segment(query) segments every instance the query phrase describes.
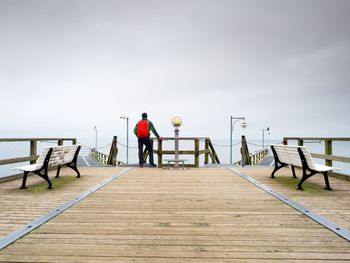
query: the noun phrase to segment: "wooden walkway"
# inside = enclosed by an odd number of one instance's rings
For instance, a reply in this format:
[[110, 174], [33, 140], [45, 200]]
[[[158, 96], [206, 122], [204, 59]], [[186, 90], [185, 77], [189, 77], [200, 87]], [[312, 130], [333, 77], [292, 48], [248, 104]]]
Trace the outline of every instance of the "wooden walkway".
[[[66, 202], [80, 193], [92, 187], [104, 179], [107, 178], [121, 169], [115, 168], [108, 168], [79, 168], [82, 175], [82, 177], [72, 181], [62, 189], [53, 189], [52, 191], [34, 192], [27, 190], [21, 190], [17, 189], [21, 186], [21, 179], [11, 181], [4, 183], [0, 183], [0, 238], [26, 224], [38, 217], [48, 212], [63, 203]], [[35, 175], [28, 177], [28, 187], [44, 182], [44, 180]], [[63, 168], [62, 170], [61, 177], [65, 177], [70, 175], [76, 177], [70, 168]], [[54, 177], [56, 170], [49, 173], [50, 178]]]
[[[298, 179], [293, 179], [291, 169], [289, 168], [283, 168], [276, 173], [277, 180], [269, 178], [272, 170], [264, 167], [256, 168], [257, 167], [251, 168], [247, 167], [239, 170], [249, 176], [270, 187], [288, 197], [319, 214], [326, 217], [336, 223], [350, 230], [350, 182], [332, 177], [329, 179], [333, 191], [327, 191], [322, 189], [325, 186], [324, 179], [322, 174], [317, 174], [306, 181], [307, 183], [311, 183], [313, 188], [306, 186], [304, 187], [304, 191], [296, 191], [294, 188], [302, 174], [301, 169], [296, 169]], [[285, 183], [281, 183], [279, 179], [287, 180], [295, 183], [291, 186]]]
[[[327, 229], [296, 211], [225, 168], [174, 170], [143, 168], [133, 168], [128, 172], [24, 237], [0, 251], [0, 262], [186, 262], [350, 262], [350, 243]], [[43, 213], [52, 203], [54, 208], [60, 203], [59, 199], [69, 192], [72, 199], [73, 189], [79, 187], [78, 192], [98, 178], [104, 179], [119, 170], [113, 168], [84, 168], [83, 177], [92, 179], [84, 186], [78, 186], [81, 181], [74, 182], [74, 187], [69, 185], [65, 188], [34, 195], [27, 191], [19, 192], [15, 190], [21, 182], [8, 182], [0, 185], [1, 211], [0, 226], [8, 225], [7, 232], [17, 228], [18, 224], [11, 228], [11, 224], [23, 219], [20, 224], [31, 218]], [[348, 197], [334, 191], [329, 195], [338, 194], [338, 201], [347, 203]], [[256, 169], [259, 175], [269, 176], [270, 168]], [[255, 173], [253, 169], [246, 169], [250, 176]], [[325, 201], [329, 192], [324, 192]], [[101, 176], [92, 176], [97, 172]], [[331, 181], [334, 186], [335, 179]], [[348, 210], [350, 206], [342, 210]]]

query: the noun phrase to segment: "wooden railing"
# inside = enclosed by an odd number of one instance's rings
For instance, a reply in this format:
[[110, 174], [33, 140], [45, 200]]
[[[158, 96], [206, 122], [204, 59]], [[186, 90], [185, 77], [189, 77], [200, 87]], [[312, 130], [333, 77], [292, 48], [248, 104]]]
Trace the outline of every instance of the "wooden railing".
[[[265, 148], [249, 155], [249, 165], [256, 165], [260, 163], [264, 158], [268, 156], [268, 149]], [[233, 164], [241, 165], [241, 160], [238, 161]]]
[[[311, 153], [312, 157], [325, 160], [325, 165], [329, 166], [333, 166], [333, 161], [341, 162], [346, 163], [350, 163], [350, 157], [348, 157], [333, 155], [333, 146], [332, 142], [338, 141], [345, 142], [349, 142], [350, 144], [350, 138], [337, 138], [311, 137], [283, 137], [283, 143], [288, 145], [288, 141], [297, 141], [298, 145], [302, 146], [309, 141], [309, 142], [322, 141], [324, 142], [324, 153]], [[332, 173], [336, 175], [336, 174], [341, 175], [340, 173]]]
[[333, 150], [332, 143], [334, 141], [341, 141], [345, 142], [346, 141], [350, 142], [350, 138], [331, 138], [309, 137], [285, 137], [284, 136], [283, 141], [286, 145], [290, 140], [297, 141], [299, 146], [303, 146], [305, 141], [324, 141], [324, 154], [315, 153], [311, 153], [313, 157], [326, 160], [325, 161], [325, 165], [330, 166], [332, 166], [332, 161], [344, 162], [345, 163], [350, 163], [350, 157], [336, 156], [332, 154]]
[[63, 145], [65, 140], [66, 141], [70, 141], [73, 143], [71, 144], [76, 144], [76, 138], [0, 138], [0, 143], [3, 142], [29, 142], [29, 148], [30, 156], [20, 157], [13, 158], [0, 160], [0, 165], [4, 165], [8, 164], [19, 163], [23, 162], [30, 161], [30, 164], [34, 164], [36, 161], [38, 157], [37, 148], [37, 143], [40, 142], [53, 142], [51, 141], [57, 142], [57, 145]]
[[[209, 157], [212, 163], [220, 163], [219, 159], [212, 143], [211, 142], [210, 138], [206, 137], [180, 137], [178, 141], [193, 141], [194, 150], [179, 150], [179, 155], [194, 155], [194, 163], [190, 164], [186, 164], [185, 166], [190, 167], [199, 167], [200, 159], [200, 155], [204, 154], [204, 164], [209, 164]], [[175, 155], [175, 150], [163, 150], [163, 141], [173, 141], [176, 139], [173, 137], [164, 137], [163, 140], [158, 140], [157, 138], [153, 138], [153, 140], [157, 140], [157, 149], [154, 149], [154, 153], [158, 155], [158, 167], [163, 167], [163, 155]], [[200, 149], [200, 141], [204, 142], [204, 149]], [[145, 150], [144, 157], [145, 161], [148, 156], [148, 152]]]
[[94, 159], [103, 164], [108, 165], [113, 165], [122, 164], [122, 162], [118, 161], [117, 160], [117, 155], [118, 151], [117, 144], [117, 136], [114, 136], [112, 141], [110, 150], [109, 155], [103, 153], [98, 151], [95, 149], [91, 149], [90, 154]]
[[97, 161], [103, 164], [107, 165], [108, 157], [109, 157], [108, 155], [101, 152], [94, 150], [96, 149], [91, 149], [90, 153], [90, 157], [91, 156]]

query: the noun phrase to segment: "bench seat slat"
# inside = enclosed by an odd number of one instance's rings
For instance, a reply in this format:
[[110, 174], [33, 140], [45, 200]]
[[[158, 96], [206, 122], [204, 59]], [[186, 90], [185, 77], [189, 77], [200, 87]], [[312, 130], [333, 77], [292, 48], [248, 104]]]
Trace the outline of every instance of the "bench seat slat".
[[319, 172], [323, 172], [332, 171], [336, 169], [333, 167], [322, 165], [318, 164], [314, 164], [314, 169]]
[[41, 164], [33, 164], [19, 167], [15, 168], [22, 171], [26, 171], [30, 172], [35, 171], [39, 169], [43, 166], [42, 162]]

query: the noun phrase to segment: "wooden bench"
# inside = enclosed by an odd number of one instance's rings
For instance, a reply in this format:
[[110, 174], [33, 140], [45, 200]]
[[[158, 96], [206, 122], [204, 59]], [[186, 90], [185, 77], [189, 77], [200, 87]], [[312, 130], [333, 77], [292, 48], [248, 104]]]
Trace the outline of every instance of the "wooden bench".
[[167, 162], [167, 166], [169, 170], [170, 168], [170, 163], [174, 163], [174, 164], [178, 163], [182, 163], [182, 168], [185, 169], [184, 165], [185, 165], [184, 163], [189, 160], [185, 159], [165, 159], [163, 160]]
[[274, 174], [280, 169], [285, 166], [290, 165], [292, 169], [293, 177], [297, 178], [295, 174], [295, 167], [299, 167], [302, 168], [303, 174], [296, 187], [297, 190], [303, 190], [302, 185], [303, 182], [312, 176], [318, 173], [323, 173], [326, 187], [324, 189], [328, 190], [332, 190], [330, 186], [328, 176], [328, 172], [336, 169], [336, 168], [328, 166], [316, 164], [313, 161], [310, 152], [303, 146], [296, 146], [279, 144], [277, 145], [272, 145], [271, 148], [274, 156], [275, 164], [275, 168], [271, 174], [271, 178], [275, 178]]
[[60, 170], [63, 165], [67, 166], [74, 170], [77, 174], [77, 178], [80, 178], [80, 173], [77, 168], [77, 160], [81, 145], [64, 145], [60, 146], [48, 147], [44, 148], [40, 155], [35, 164], [28, 165], [15, 168], [24, 172], [22, 184], [20, 189], [27, 189], [26, 185], [27, 177], [29, 173], [34, 173], [36, 174], [48, 182], [48, 189], [52, 189], [52, 184], [48, 176], [48, 169], [57, 167], [57, 172], [55, 178], [59, 177]]

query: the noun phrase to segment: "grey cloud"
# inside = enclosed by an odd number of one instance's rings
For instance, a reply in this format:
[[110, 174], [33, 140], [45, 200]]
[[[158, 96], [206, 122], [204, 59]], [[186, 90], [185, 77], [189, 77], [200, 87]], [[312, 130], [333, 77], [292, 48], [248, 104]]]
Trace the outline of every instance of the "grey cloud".
[[[204, 132], [213, 137], [225, 138], [227, 134], [227, 120], [230, 115], [246, 115], [251, 120], [247, 135], [259, 138], [261, 127], [269, 123], [275, 126], [275, 136], [283, 136], [289, 132], [296, 132], [301, 135], [320, 129], [327, 135], [343, 136], [349, 132], [349, 126], [343, 123], [343, 111], [348, 111], [350, 51], [350, 2], [345, 0], [249, 1], [74, 1], [0, 0], [0, 75], [1, 99], [0, 110], [4, 111], [16, 104], [24, 105], [34, 98], [35, 93], [41, 94], [38, 104], [27, 109], [35, 114], [40, 113], [40, 107], [47, 107], [48, 115], [55, 116], [55, 122], [46, 117], [42, 127], [47, 122], [52, 129], [59, 129], [57, 123], [65, 113], [49, 106], [54, 103], [64, 103], [74, 114], [76, 121], [71, 124], [80, 133], [93, 122], [107, 130], [112, 130], [111, 117], [104, 112], [112, 112], [114, 117], [126, 113], [136, 119], [143, 110], [149, 111], [163, 130], [169, 129], [168, 121], [173, 115], [181, 114], [186, 121], [188, 130], [184, 133], [195, 135]], [[10, 112], [2, 121], [7, 130], [16, 130], [16, 121], [26, 121], [21, 109]], [[344, 124], [341, 130], [324, 129], [317, 121], [321, 118]], [[213, 127], [204, 128], [208, 118], [214, 123]], [[297, 114], [298, 119], [287, 122]]]

